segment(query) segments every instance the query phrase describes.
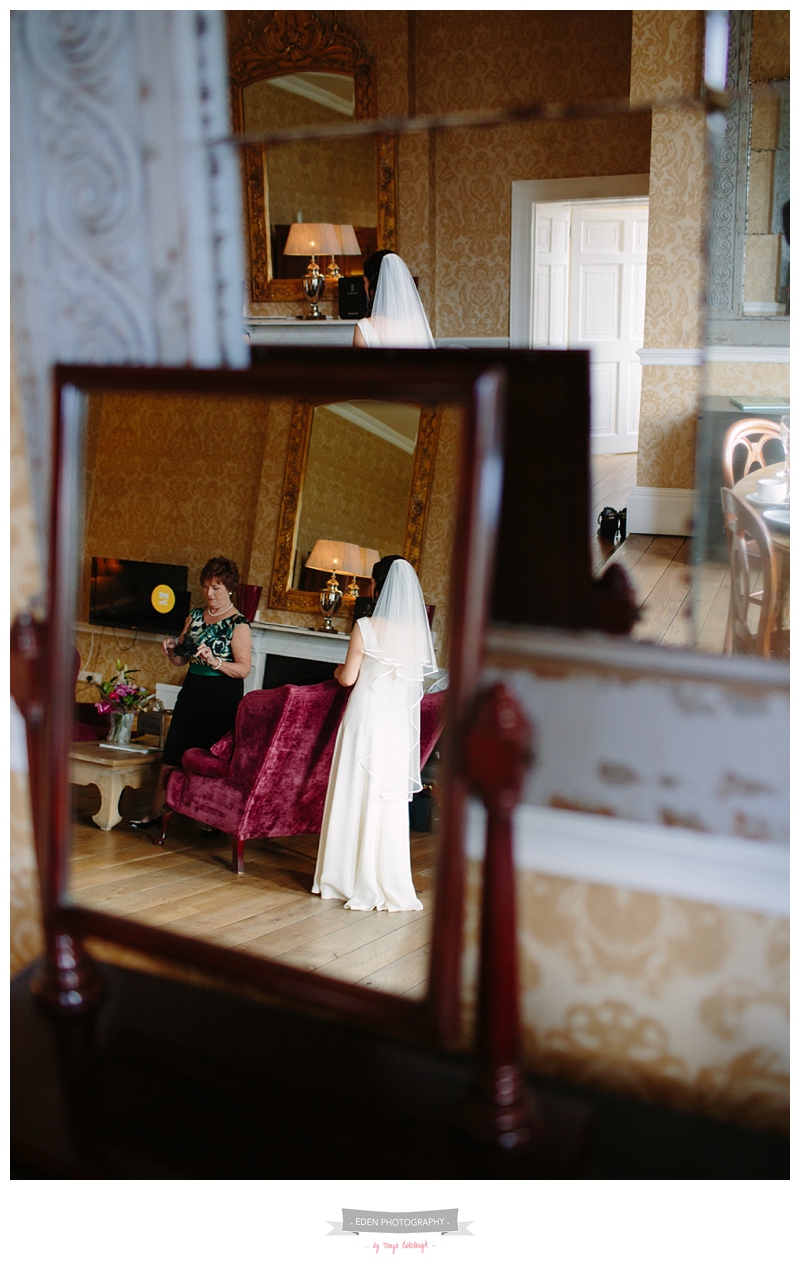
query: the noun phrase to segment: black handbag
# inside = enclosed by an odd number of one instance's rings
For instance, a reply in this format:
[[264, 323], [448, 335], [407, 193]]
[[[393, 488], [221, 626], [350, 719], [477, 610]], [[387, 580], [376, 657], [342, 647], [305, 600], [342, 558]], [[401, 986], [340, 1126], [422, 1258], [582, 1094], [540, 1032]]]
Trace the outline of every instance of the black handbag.
[[611, 542], [616, 546], [625, 541], [627, 512], [626, 508], [618, 511], [612, 507], [605, 507], [598, 516], [598, 536]]

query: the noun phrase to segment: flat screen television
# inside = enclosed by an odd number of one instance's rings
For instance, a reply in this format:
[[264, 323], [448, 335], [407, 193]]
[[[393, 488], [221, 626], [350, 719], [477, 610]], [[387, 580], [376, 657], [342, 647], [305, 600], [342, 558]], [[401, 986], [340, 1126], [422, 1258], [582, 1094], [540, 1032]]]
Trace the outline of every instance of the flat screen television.
[[89, 624], [135, 630], [151, 631], [167, 635], [179, 633], [189, 611], [188, 568], [181, 565], [92, 557]]

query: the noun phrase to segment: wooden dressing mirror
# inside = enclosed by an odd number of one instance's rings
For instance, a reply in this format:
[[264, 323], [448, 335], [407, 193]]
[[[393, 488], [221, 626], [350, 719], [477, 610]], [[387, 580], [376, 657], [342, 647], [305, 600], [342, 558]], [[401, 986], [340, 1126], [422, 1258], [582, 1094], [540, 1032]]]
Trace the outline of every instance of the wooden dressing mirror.
[[[93, 503], [113, 474], [99, 469], [86, 445], [98, 436], [91, 417], [108, 400], [152, 403], [151, 424], [163, 445], [181, 448], [180, 409], [195, 414], [199, 399], [220, 419], [232, 402], [245, 401], [257, 420], [259, 401], [291, 401], [310, 376], [328, 385], [335, 402], [418, 402], [421, 420], [434, 416], [440, 403], [460, 413], [466, 450], [481, 419], [484, 429], [499, 427], [499, 376], [487, 372], [488, 364], [455, 354], [378, 353], [368, 359], [354, 351], [287, 353], [278, 365], [238, 372], [117, 368], [60, 368], [57, 372], [57, 417], [48, 620], [44, 629], [45, 653], [38, 688], [47, 704], [44, 726], [34, 744], [32, 780], [49, 958], [39, 982], [42, 997], [49, 1005], [84, 1008], [92, 1004], [94, 973], [81, 948], [84, 938], [205, 970], [241, 988], [248, 984], [295, 1005], [324, 1010], [406, 1034], [452, 1039], [458, 1032], [463, 881], [462, 835], [457, 807], [446, 807], [431, 867], [426, 907], [427, 933], [422, 944], [428, 967], [415, 992], [381, 984], [381, 976], [337, 977], [335, 965], [310, 970], [209, 935], [202, 896], [225, 891], [232, 903], [249, 877], [257, 882], [259, 858], [252, 855], [245, 878], [231, 876], [213, 843], [188, 845], [175, 838], [171, 859], [144, 835], [109, 852], [110, 835], [91, 823], [91, 806], [81, 809], [69, 757], [73, 741], [76, 625], [81, 618], [85, 550], [97, 548], [87, 490]], [[166, 466], [141, 474], [143, 498], [148, 480], [165, 517], [171, 516], [183, 474]], [[182, 914], [165, 909], [160, 889], [167, 872], [177, 869], [184, 878]], [[469, 600], [467, 559], [454, 564], [455, 613]], [[312, 901], [299, 863], [285, 865], [300, 904]], [[90, 855], [105, 850], [102, 874], [86, 888], [88, 835], [92, 836]], [[385, 933], [390, 940], [399, 914], [345, 914], [360, 920], [389, 919]], [[133, 633], [128, 631], [119, 655], [134, 667], [141, 663], [128, 649]], [[130, 532], [144, 535], [153, 522], [143, 513]], [[116, 524], [121, 534], [132, 517], [128, 507]], [[241, 435], [233, 434], [228, 450], [244, 444], [244, 422]], [[453, 659], [448, 670], [459, 680]], [[233, 503], [244, 494], [234, 488]]]
[[[281, 256], [290, 223], [300, 215], [304, 221], [354, 225], [364, 257], [379, 248], [396, 249], [396, 138], [390, 134], [373, 137], [294, 143], [269, 150], [257, 143], [243, 148], [242, 156], [250, 293], [252, 302], [301, 300], [301, 279], [308, 260]], [[311, 12], [275, 11], [265, 24], [262, 14], [238, 11], [228, 14], [228, 48], [233, 133], [257, 132], [313, 123], [372, 120], [376, 117], [375, 68], [357, 41], [338, 25], [326, 26]], [[360, 260], [338, 261], [343, 272], [362, 269]]]

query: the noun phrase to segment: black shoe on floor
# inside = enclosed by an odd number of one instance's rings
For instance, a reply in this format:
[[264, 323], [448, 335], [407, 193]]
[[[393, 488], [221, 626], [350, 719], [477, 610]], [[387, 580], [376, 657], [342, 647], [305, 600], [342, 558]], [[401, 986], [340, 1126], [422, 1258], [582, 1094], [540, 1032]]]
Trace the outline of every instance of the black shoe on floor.
[[161, 814], [159, 816], [149, 819], [130, 820], [128, 823], [130, 828], [139, 831], [146, 831], [152, 829], [157, 829], [161, 827], [162, 819]]
[[222, 831], [216, 828], [206, 825], [202, 826], [200, 831], [202, 836], [206, 838], [216, 838], [222, 836]]

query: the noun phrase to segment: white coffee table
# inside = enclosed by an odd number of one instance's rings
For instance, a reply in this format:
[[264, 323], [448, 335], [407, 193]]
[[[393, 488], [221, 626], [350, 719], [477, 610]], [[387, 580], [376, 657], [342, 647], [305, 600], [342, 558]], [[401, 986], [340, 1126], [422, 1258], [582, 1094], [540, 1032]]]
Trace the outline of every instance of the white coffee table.
[[160, 756], [160, 751], [143, 747], [139, 753], [103, 748], [99, 742], [75, 742], [69, 748], [71, 783], [81, 786], [95, 785], [101, 793], [101, 805], [99, 810], [92, 818], [95, 824], [104, 831], [108, 831], [120, 822], [119, 801], [123, 789], [127, 787], [136, 789], [142, 787], [148, 777], [150, 765]]

